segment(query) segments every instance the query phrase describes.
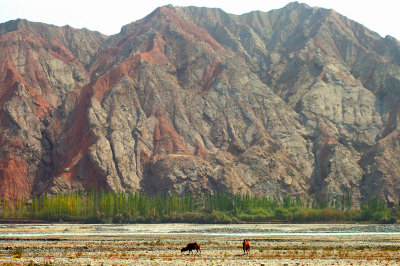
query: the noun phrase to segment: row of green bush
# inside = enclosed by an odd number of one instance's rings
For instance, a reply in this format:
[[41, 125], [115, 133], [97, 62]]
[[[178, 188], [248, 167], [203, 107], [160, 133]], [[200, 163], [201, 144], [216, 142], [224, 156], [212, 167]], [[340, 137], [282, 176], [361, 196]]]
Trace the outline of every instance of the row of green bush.
[[144, 223], [167, 222], [218, 223], [263, 222], [277, 221], [306, 223], [313, 222], [356, 222], [365, 221], [369, 222], [390, 223], [396, 222], [400, 217], [400, 209], [398, 205], [389, 208], [383, 200], [374, 197], [360, 208], [351, 208], [351, 195], [345, 195], [329, 201], [313, 199], [304, 201], [290, 197], [282, 199], [277, 199], [247, 195], [233, 195], [223, 192], [218, 192], [214, 194], [181, 194], [161, 194], [151, 195], [140, 193], [111, 192], [90, 190], [54, 195], [45, 195], [31, 199], [3, 200], [0, 207], [0, 217], [11, 219], [17, 218], [38, 219], [46, 221], [58, 221], [96, 223]]

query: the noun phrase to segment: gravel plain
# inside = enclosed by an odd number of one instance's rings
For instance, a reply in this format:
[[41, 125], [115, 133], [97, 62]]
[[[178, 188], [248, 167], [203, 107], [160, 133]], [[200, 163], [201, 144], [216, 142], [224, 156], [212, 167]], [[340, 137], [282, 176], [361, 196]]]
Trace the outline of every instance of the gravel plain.
[[[7, 265], [170, 265], [400, 265], [400, 235], [398, 226], [362, 225], [242, 225], [192, 225], [188, 224], [132, 225], [80, 225], [57, 224], [53, 225], [0, 225], [0, 264]], [[201, 253], [181, 253], [180, 249], [190, 242], [196, 242], [201, 244]], [[250, 254], [243, 255], [241, 244], [244, 237], [250, 239], [251, 249]]]

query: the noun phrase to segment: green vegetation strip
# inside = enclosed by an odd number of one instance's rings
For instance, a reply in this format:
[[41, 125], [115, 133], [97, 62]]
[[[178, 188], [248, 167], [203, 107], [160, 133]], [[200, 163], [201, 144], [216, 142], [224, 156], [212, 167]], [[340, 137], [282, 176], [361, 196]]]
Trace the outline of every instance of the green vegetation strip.
[[374, 197], [360, 208], [351, 208], [351, 195], [344, 195], [330, 201], [314, 199], [305, 201], [288, 196], [281, 200], [264, 197], [237, 194], [233, 195], [223, 192], [206, 195], [202, 194], [161, 194], [151, 195], [135, 192], [130, 193], [87, 190], [54, 195], [45, 194], [40, 197], [36, 196], [32, 199], [3, 199], [0, 205], [0, 219], [31, 219], [56, 222], [115, 223], [145, 223], [180, 222], [203, 223], [224, 223], [267, 222], [357, 222], [364, 221], [368, 222], [391, 223], [398, 222], [400, 215], [400, 209], [399, 205], [388, 207], [382, 199]]

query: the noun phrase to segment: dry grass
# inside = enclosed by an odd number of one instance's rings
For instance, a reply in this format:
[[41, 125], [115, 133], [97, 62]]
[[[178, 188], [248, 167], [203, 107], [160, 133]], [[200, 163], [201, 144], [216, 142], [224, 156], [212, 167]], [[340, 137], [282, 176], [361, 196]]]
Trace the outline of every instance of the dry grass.
[[[196, 240], [201, 243], [202, 254], [189, 254], [180, 252], [180, 248], [194, 240], [182, 237], [170, 238], [147, 238], [137, 242], [123, 241], [89, 241], [85, 242], [67, 241], [43, 242], [17, 241], [0, 247], [0, 265], [24, 259], [23, 265], [27, 265], [27, 262], [33, 262], [29, 265], [50, 263], [58, 265], [62, 264], [71, 265], [83, 265], [92, 264], [99, 265], [103, 263], [109, 265], [115, 264], [119, 265], [130, 264], [166, 264], [172, 262], [183, 265], [188, 264], [225, 264], [245, 264], [251, 262], [264, 263], [269, 266], [281, 261], [294, 262], [300, 262], [304, 264], [313, 264], [308, 262], [314, 262], [318, 260], [333, 262], [339, 261], [346, 265], [355, 264], [369, 264], [374, 261], [375, 265], [395, 264], [400, 262], [400, 241], [381, 239], [353, 239], [343, 243], [342, 239], [324, 239], [300, 238], [293, 239], [283, 238], [278, 241], [260, 240], [251, 242], [252, 246], [250, 254], [244, 256], [240, 244], [240, 240], [232, 239], [223, 240], [207, 238]], [[10, 251], [4, 250], [10, 246]], [[290, 266], [296, 263], [289, 263]]]

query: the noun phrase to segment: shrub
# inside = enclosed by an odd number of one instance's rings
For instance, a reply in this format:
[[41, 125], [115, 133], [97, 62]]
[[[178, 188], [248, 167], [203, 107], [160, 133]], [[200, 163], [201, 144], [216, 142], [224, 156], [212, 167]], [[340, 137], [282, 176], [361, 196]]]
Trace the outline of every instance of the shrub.
[[112, 220], [113, 223], [121, 223], [123, 220], [123, 215], [120, 213], [116, 213], [118, 214], [115, 214]]

